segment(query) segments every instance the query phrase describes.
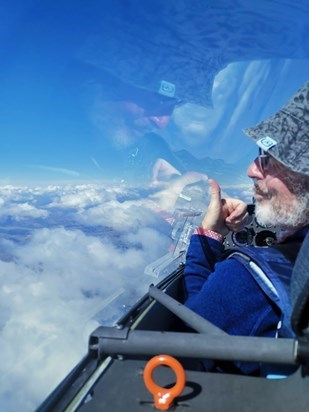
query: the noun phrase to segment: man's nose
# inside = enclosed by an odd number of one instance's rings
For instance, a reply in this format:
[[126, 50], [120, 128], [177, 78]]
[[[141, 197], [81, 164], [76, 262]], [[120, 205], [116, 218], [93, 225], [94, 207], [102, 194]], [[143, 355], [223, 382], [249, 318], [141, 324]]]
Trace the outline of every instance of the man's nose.
[[163, 115], [165, 116], [150, 116], [149, 118], [157, 127], [161, 129], [163, 128], [169, 123], [171, 116], [167, 115]]
[[256, 178], [262, 180], [264, 176], [258, 165], [258, 162], [256, 158], [249, 166], [247, 172], [248, 177], [252, 178], [252, 179]]

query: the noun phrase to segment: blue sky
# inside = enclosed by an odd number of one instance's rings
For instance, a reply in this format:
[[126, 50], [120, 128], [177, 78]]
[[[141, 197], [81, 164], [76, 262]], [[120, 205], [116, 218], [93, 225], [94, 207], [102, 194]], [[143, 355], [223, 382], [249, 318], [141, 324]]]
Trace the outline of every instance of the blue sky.
[[[113, 177], [106, 172], [113, 160], [104, 144], [104, 138], [92, 122], [93, 112], [92, 104], [81, 92], [81, 81], [87, 77], [87, 66], [81, 64], [81, 50], [87, 50], [89, 39], [98, 31], [101, 9], [96, 2], [86, 5], [82, 2], [45, 2], [28, 1], [24, 2], [0, 2], [0, 7], [5, 23], [0, 30], [1, 52], [0, 85], [2, 98], [0, 104], [1, 123], [0, 182], [17, 184], [54, 183], [76, 181], [89, 181]], [[216, 76], [213, 92], [214, 110], [209, 110], [188, 105], [174, 113], [174, 120], [163, 133], [172, 150], [186, 149], [198, 157], [208, 156], [232, 163], [238, 162], [243, 172], [255, 149], [248, 140], [243, 140], [242, 128], [254, 123], [277, 110], [306, 79], [309, 69], [308, 59], [268, 59], [260, 61], [245, 61], [231, 64]], [[104, 159], [105, 170], [98, 167]], [[242, 146], [242, 152], [230, 148]]]

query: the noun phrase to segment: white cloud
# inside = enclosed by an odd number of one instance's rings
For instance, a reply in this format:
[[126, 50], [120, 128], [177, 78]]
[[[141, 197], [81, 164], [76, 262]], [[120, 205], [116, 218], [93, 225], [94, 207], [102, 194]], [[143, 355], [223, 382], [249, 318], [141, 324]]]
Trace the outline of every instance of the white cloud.
[[[29, 232], [28, 238], [19, 243], [4, 238], [0, 241], [3, 260], [0, 260], [0, 377], [0, 409], [13, 411], [32, 411], [72, 368], [86, 352], [88, 335], [96, 325], [95, 319], [111, 323], [122, 314], [122, 306], [136, 300], [147, 290], [150, 280], [144, 273], [144, 266], [166, 253], [171, 239], [164, 233], [165, 221], [160, 227], [158, 216], [132, 201], [116, 202], [116, 194], [122, 193], [119, 188], [103, 188], [95, 185], [72, 186], [39, 188], [0, 188], [1, 203], [16, 213], [15, 219], [25, 213], [31, 218], [25, 226], [35, 225], [36, 219], [48, 212], [48, 219], [55, 227], [43, 227]], [[74, 222], [79, 221], [80, 229], [69, 230], [65, 225]], [[102, 229], [97, 237], [90, 233], [99, 225]], [[69, 206], [74, 210], [66, 211]]]
[[119, 188], [115, 188], [111, 187], [109, 188], [105, 188], [100, 185], [92, 184], [85, 184], [83, 185], [71, 185], [57, 188], [57, 195], [53, 197], [53, 198], [49, 205], [50, 208], [55, 207], [68, 208], [72, 208], [81, 209], [100, 204], [110, 199], [114, 199], [119, 192]]
[[240, 199], [246, 202], [247, 203], [252, 203], [253, 193], [253, 185], [251, 181], [249, 184], [249, 178], [247, 183], [232, 185], [222, 185], [222, 189], [226, 192], [226, 196], [231, 197], [235, 197]]
[[2, 186], [0, 189], [0, 219], [10, 217], [17, 221], [27, 218], [45, 218], [49, 215], [48, 211], [38, 208], [30, 203], [34, 201], [34, 197], [32, 191], [26, 188], [22, 188], [10, 186]]
[[15, 219], [13, 220], [19, 221], [25, 218], [46, 218], [49, 214], [46, 210], [42, 210], [37, 208], [33, 206], [28, 203], [15, 204], [5, 205], [3, 201], [2, 205], [0, 201], [0, 217], [11, 217]]
[[76, 219], [81, 223], [86, 223], [90, 225], [100, 225], [112, 227], [116, 230], [127, 231], [136, 228], [151, 225], [158, 224], [158, 216], [142, 205], [138, 205], [137, 202], [133, 202], [129, 201], [121, 203], [115, 200], [113, 201], [109, 201], [91, 208], [83, 209], [76, 215]]

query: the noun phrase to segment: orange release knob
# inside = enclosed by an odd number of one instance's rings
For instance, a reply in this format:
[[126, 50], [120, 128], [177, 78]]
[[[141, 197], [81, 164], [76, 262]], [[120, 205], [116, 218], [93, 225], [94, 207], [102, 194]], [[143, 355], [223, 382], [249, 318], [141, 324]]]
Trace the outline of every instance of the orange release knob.
[[[186, 380], [185, 372], [181, 364], [174, 358], [168, 355], [158, 355], [149, 360], [144, 370], [144, 381], [146, 386], [149, 391], [153, 394], [154, 398], [155, 408], [162, 410], [168, 410], [172, 405], [173, 401], [183, 390], [185, 386], [185, 378]], [[153, 377], [153, 373], [154, 369], [161, 365], [165, 365], [170, 367], [174, 371], [176, 375], [176, 384], [171, 388], [167, 389], [159, 386], [154, 382]]]

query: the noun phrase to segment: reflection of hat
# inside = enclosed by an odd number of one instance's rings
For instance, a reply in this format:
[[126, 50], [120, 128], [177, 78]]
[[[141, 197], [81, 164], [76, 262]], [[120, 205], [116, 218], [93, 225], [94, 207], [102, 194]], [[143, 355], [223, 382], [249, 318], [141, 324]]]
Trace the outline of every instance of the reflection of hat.
[[[205, 25], [206, 14], [200, 15], [199, 10], [209, 10], [203, 5], [195, 6], [188, 0], [184, 1], [176, 1], [157, 0], [153, 2], [114, 0], [101, 18], [101, 29], [82, 50], [81, 55], [84, 61], [97, 67], [120, 79], [124, 83], [162, 96], [209, 107], [212, 106], [212, 92], [213, 84], [216, 74], [226, 66], [222, 48], [213, 43], [213, 35], [218, 25], [222, 26], [221, 20], [213, 26]], [[203, 34], [206, 26], [210, 39], [209, 43]], [[195, 17], [193, 21], [189, 17], [192, 12]]]
[[266, 151], [277, 160], [287, 167], [295, 172], [309, 175], [309, 82], [306, 82], [295, 94], [288, 103], [284, 106], [275, 114], [257, 125], [243, 131], [256, 142], [259, 147]]

